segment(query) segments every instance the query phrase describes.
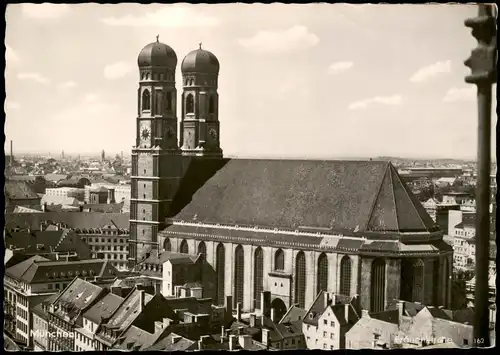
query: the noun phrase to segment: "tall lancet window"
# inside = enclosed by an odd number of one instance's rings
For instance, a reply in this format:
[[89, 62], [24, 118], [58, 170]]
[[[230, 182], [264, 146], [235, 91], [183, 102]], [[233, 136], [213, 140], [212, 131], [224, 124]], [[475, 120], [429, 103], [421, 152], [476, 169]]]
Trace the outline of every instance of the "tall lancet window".
[[161, 91], [156, 91], [155, 94], [156, 98], [155, 103], [155, 114], [158, 115], [162, 115], [163, 113], [163, 103], [164, 105], [163, 98], [163, 92]]
[[206, 246], [204, 242], [202, 241], [201, 241], [198, 246], [198, 254], [201, 254], [201, 257], [204, 261], [206, 257]]
[[423, 300], [423, 291], [424, 269], [424, 264], [422, 260], [418, 259], [413, 262], [413, 268], [414, 276], [413, 283], [414, 281], [413, 288], [413, 299], [412, 301], [418, 302], [422, 302]]
[[299, 303], [298, 304], [300, 308], [305, 308], [305, 301], [306, 279], [306, 262], [304, 253], [301, 251], [296, 255], [295, 270], [295, 303]]
[[263, 252], [262, 248], [258, 247], [255, 251], [254, 256], [254, 292], [255, 306], [257, 309], [261, 309], [261, 294], [263, 291]]
[[275, 253], [275, 270], [279, 271], [283, 271], [284, 269], [284, 253], [282, 249], [278, 249]]
[[217, 287], [216, 285], [217, 291], [217, 304], [222, 305], [225, 300], [225, 248], [223, 244], [219, 243], [216, 249], [216, 270], [217, 276], [216, 281]]
[[142, 96], [142, 110], [150, 110], [151, 104], [151, 99], [150, 95], [149, 90], [144, 90]]
[[415, 300], [413, 298], [414, 280], [413, 261], [408, 259], [403, 259], [401, 263], [401, 283], [400, 296], [401, 300], [411, 302]]
[[328, 279], [328, 260], [326, 254], [322, 253], [319, 257], [318, 260], [317, 281], [317, 290], [316, 294], [319, 294], [320, 291], [327, 291]]
[[234, 272], [234, 299], [235, 305], [238, 303], [243, 303], [244, 291], [244, 275], [245, 277], [244, 268], [244, 251], [242, 246], [238, 245], [235, 250], [235, 256], [234, 254], [235, 259]]
[[214, 95], [211, 95], [209, 99], [209, 114], [214, 114], [215, 112], [215, 100]]
[[189, 249], [188, 244], [186, 240], [182, 240], [181, 244], [180, 245], [180, 253], [189, 254]]
[[189, 113], [194, 113], [194, 98], [192, 94], [188, 94], [186, 98], [186, 113], [191, 114]]
[[168, 112], [172, 111], [172, 106], [173, 108], [172, 101], [172, 92], [168, 91], [166, 93], [166, 111]]
[[166, 238], [164, 241], [163, 247], [164, 251], [171, 251], [171, 243], [169, 239], [170, 238]]
[[385, 260], [381, 258], [378, 258], [373, 261], [371, 271], [371, 295], [370, 300], [371, 306], [370, 312], [379, 312], [384, 311], [385, 307], [385, 271], [386, 267]]
[[351, 264], [351, 260], [349, 256], [345, 255], [341, 260], [340, 269], [340, 294], [347, 296], [350, 296], [351, 282], [351, 270], [352, 266]]

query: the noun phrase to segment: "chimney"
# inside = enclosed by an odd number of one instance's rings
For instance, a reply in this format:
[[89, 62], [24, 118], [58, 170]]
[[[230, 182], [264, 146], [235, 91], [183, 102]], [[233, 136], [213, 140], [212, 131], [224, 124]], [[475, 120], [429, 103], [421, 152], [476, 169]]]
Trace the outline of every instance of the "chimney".
[[326, 309], [330, 304], [331, 299], [330, 298], [330, 294], [328, 292], [324, 292], [324, 296], [323, 294], [324, 300], [324, 308]]
[[349, 314], [350, 304], [345, 304], [344, 307], [345, 315], [345, 319], [348, 323], [349, 321]]
[[362, 316], [362, 318], [370, 318], [368, 310], [364, 310], [364, 308], [361, 312]]
[[224, 337], [225, 339], [225, 327], [223, 326], [221, 326], [221, 342], [222, 344]]
[[265, 317], [269, 317], [271, 316], [270, 312], [271, 308], [271, 295], [270, 291], [263, 291], [261, 294], [261, 314], [265, 316]]
[[203, 290], [202, 287], [195, 287], [191, 288], [191, 296], [196, 298], [198, 299], [202, 298], [203, 293], [202, 290]]
[[403, 316], [404, 314], [404, 301], [400, 300], [398, 300], [397, 303], [397, 308], [399, 317]]
[[275, 310], [274, 308], [271, 308], [271, 315], [270, 317], [272, 322], [275, 323], [276, 323], [276, 319]]
[[225, 296], [225, 308], [226, 316], [228, 317], [232, 317], [233, 311], [232, 304], [233, 306], [232, 300], [232, 296]]
[[187, 296], [187, 289], [183, 287], [181, 287], [180, 290], [180, 298], [186, 298]]
[[264, 345], [269, 346], [269, 342], [270, 338], [269, 330], [265, 328], [262, 328], [262, 340], [261, 340]]
[[251, 314], [250, 317], [250, 327], [255, 328], [256, 326], [256, 316], [255, 314]]
[[241, 317], [242, 307], [241, 302], [238, 302], [236, 306], [236, 317], [237, 321], [241, 321]]
[[154, 286], [154, 294], [156, 295], [160, 295], [161, 293], [161, 285], [158, 281], [158, 283], [155, 283]]
[[229, 337], [229, 351], [234, 351], [236, 348], [236, 336], [232, 334]]
[[250, 335], [240, 335], [239, 338], [239, 343], [240, 347], [246, 350], [249, 350], [251, 346], [252, 342], [252, 339]]
[[177, 285], [175, 286], [174, 287], [174, 297], [179, 298], [180, 296], [180, 291], [182, 287], [182, 286]]
[[115, 203], [115, 189], [111, 188], [106, 192], [108, 192], [108, 196], [107, 201], [108, 204]]
[[140, 290], [139, 293], [139, 314], [141, 314], [143, 312], [145, 304], [145, 292], [144, 290]]
[[207, 340], [211, 337], [208, 335], [202, 335], [204, 336], [200, 336], [200, 340], [198, 342], [198, 347], [199, 351], [203, 350], [204, 349], [206, 344], [207, 344]]

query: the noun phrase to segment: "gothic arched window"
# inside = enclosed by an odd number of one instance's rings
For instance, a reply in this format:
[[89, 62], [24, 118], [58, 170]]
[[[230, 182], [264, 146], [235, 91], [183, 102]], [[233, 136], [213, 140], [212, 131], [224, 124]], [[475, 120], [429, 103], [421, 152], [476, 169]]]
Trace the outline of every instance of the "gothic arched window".
[[381, 258], [378, 258], [373, 261], [371, 269], [371, 295], [370, 300], [371, 306], [370, 312], [379, 312], [384, 311], [385, 305], [385, 271], [386, 267], [385, 260]]
[[151, 99], [150, 94], [148, 90], [144, 90], [142, 96], [142, 110], [150, 110], [151, 104]]
[[403, 259], [401, 263], [401, 285], [400, 296], [401, 300], [412, 302], [413, 300], [414, 279], [413, 264], [412, 260], [407, 259]]
[[340, 294], [347, 296], [350, 296], [351, 278], [351, 260], [349, 256], [345, 255], [341, 260], [340, 269]]
[[161, 91], [156, 91], [156, 101], [155, 114], [159, 115], [163, 114], [163, 92]]
[[295, 270], [295, 303], [299, 303], [298, 304], [300, 308], [305, 308], [305, 301], [306, 279], [306, 262], [304, 253], [301, 251], [296, 255]]
[[263, 263], [263, 252], [262, 248], [258, 247], [255, 251], [254, 256], [254, 292], [255, 306], [257, 309], [261, 309], [261, 294], [263, 291], [263, 270], [264, 272]]
[[275, 253], [275, 270], [279, 270], [280, 271], [284, 270], [284, 253], [282, 249], [278, 249]]
[[186, 113], [194, 113], [194, 98], [192, 94], [188, 94], [186, 98]]
[[217, 284], [216, 289], [217, 287], [217, 304], [220, 305], [224, 303], [225, 289], [225, 249], [223, 244], [219, 243], [216, 249], [216, 268], [217, 278], [216, 280]]
[[323, 253], [319, 256], [318, 261], [317, 282], [317, 293], [318, 295], [320, 291], [327, 291], [328, 279], [328, 260], [326, 254]]
[[172, 92], [168, 91], [167, 90], [166, 97], [166, 111], [168, 111], [168, 112], [172, 110]]
[[164, 251], [171, 251], [171, 243], [169, 239], [170, 238], [166, 238], [164, 241], [163, 247]]
[[412, 301], [418, 302], [422, 302], [423, 300], [423, 288], [424, 268], [424, 264], [422, 260], [418, 259], [413, 262], [413, 271], [414, 275], [413, 282], [413, 299]]
[[182, 241], [180, 245], [180, 253], [188, 254], [189, 253], [189, 249], [188, 244], [186, 240], [182, 240]]
[[198, 246], [198, 254], [200, 254], [202, 255], [202, 259], [204, 260], [206, 256], [206, 246], [204, 242], [202, 241], [201, 241]]
[[234, 299], [235, 305], [238, 303], [243, 303], [244, 291], [244, 251], [242, 246], [238, 245], [235, 250], [235, 254], [234, 277]]
[[209, 114], [214, 114], [215, 112], [215, 99], [213, 95], [211, 95], [209, 99]]

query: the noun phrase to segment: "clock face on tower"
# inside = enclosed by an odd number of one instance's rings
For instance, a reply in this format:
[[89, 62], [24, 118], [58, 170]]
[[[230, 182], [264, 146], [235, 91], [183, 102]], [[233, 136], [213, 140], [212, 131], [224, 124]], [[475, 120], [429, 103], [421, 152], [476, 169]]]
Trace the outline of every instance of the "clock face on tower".
[[151, 133], [150, 124], [149, 122], [142, 122], [140, 126], [140, 133], [139, 131], [140, 136], [141, 144], [149, 144], [150, 142]]

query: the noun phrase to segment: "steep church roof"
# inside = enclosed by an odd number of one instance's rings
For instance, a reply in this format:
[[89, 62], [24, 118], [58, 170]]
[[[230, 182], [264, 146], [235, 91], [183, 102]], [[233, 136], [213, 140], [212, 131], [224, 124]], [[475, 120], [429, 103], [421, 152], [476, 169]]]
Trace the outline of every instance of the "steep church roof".
[[437, 227], [420, 203], [404, 183], [391, 163], [368, 161], [265, 160], [259, 159], [205, 159], [191, 158], [188, 163], [177, 193], [173, 202], [170, 217], [175, 220], [180, 220], [246, 226], [258, 226], [276, 228], [316, 228], [333, 231], [376, 232], [427, 232], [436, 231]]

